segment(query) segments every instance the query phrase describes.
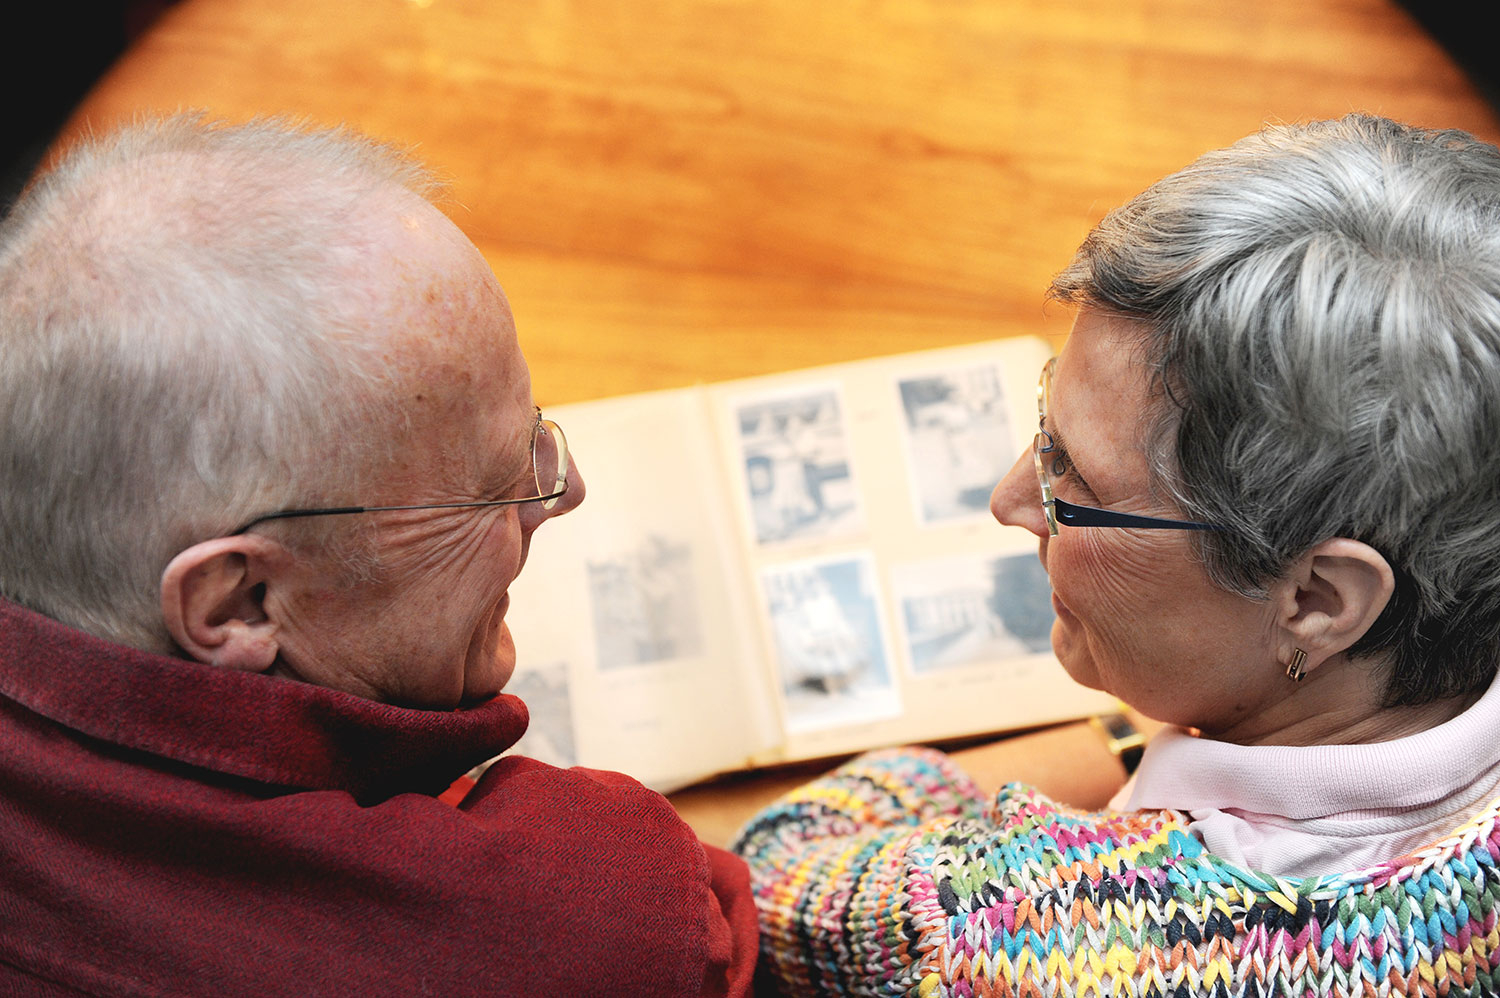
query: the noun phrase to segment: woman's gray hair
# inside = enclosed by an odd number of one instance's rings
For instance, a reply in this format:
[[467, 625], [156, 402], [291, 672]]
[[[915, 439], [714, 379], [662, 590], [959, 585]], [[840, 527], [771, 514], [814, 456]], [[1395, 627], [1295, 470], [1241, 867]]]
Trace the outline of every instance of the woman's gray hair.
[[1462, 132], [1422, 130], [1367, 115], [1267, 129], [1167, 177], [1102, 220], [1052, 286], [1052, 297], [1140, 321], [1142, 352], [1160, 394], [1146, 428], [1155, 484], [1191, 517], [1227, 528], [1195, 535], [1211, 576], [1226, 588], [1255, 598], [1301, 554], [1329, 537], [1353, 537], [1378, 549], [1396, 569], [1397, 590], [1387, 609], [1351, 652], [1387, 659], [1386, 703], [1413, 704], [1484, 689], [1500, 662], [1500, 291], [1500, 151]]
[[0, 593], [68, 624], [136, 647], [169, 650], [159, 605], [160, 573], [175, 553], [271, 509], [348, 498], [386, 442], [376, 430], [390, 425], [373, 385], [386, 377], [372, 335], [358, 326], [359, 266], [369, 247], [368, 206], [433, 194], [430, 176], [405, 155], [344, 130], [316, 130], [280, 119], [228, 126], [191, 114], [139, 124], [73, 149], [59, 166], [28, 187], [0, 228]]

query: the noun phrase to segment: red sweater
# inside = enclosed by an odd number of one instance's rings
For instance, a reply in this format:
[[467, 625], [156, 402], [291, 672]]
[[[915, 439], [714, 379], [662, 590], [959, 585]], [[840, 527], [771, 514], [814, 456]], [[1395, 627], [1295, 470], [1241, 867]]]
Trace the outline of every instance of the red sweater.
[[701, 846], [663, 798], [621, 775], [510, 758], [495, 764], [456, 808], [434, 798], [465, 770], [517, 741], [527, 725], [524, 704], [507, 694], [472, 709], [443, 712], [397, 708], [314, 686], [148, 654], [102, 641], [0, 599], [0, 994], [210, 995], [743, 995], [756, 952], [755, 914], [743, 865], [726, 853]]

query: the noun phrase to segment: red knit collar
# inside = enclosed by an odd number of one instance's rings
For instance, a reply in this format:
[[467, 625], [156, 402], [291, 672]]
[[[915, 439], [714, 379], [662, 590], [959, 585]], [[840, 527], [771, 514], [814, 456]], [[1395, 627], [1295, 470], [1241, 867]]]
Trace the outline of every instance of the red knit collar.
[[0, 598], [0, 695], [83, 735], [187, 765], [288, 788], [345, 790], [362, 800], [381, 799], [406, 791], [437, 793], [466, 770], [514, 744], [526, 730], [527, 712], [520, 699], [504, 694], [475, 707], [448, 711], [425, 711], [392, 706], [297, 681], [216, 667], [119, 646], [67, 626]]

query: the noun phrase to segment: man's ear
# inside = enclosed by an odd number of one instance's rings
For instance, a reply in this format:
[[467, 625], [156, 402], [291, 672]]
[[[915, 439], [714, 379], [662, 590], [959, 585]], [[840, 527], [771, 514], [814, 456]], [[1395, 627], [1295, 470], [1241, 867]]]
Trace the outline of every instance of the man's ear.
[[1290, 660], [1294, 647], [1307, 653], [1303, 671], [1308, 672], [1352, 646], [1374, 623], [1394, 593], [1394, 573], [1386, 559], [1373, 547], [1350, 538], [1334, 538], [1316, 545], [1295, 562], [1274, 590], [1283, 642], [1290, 646], [1282, 650], [1283, 662]]
[[175, 643], [187, 654], [200, 662], [257, 672], [269, 671], [278, 654], [277, 625], [265, 612], [266, 583], [279, 567], [290, 562], [290, 554], [281, 545], [266, 537], [251, 534], [219, 538], [193, 545], [176, 555], [163, 571], [161, 582], [161, 605], [164, 622]]

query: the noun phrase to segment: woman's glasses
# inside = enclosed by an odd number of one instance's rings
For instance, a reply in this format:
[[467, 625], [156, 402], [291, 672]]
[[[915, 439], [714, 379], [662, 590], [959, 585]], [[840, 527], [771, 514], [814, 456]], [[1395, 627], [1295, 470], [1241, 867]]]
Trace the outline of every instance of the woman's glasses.
[[[1051, 381], [1057, 358], [1052, 358], [1044, 365], [1038, 385], [1039, 431], [1033, 440], [1033, 455], [1042, 495], [1042, 504], [1051, 536], [1057, 536], [1060, 524], [1078, 527], [1102, 527], [1152, 529], [1215, 530], [1223, 529], [1211, 524], [1130, 514], [1069, 503], [1055, 496], [1043, 455], [1055, 455], [1057, 449], [1052, 436], [1046, 428], [1050, 399]], [[1059, 475], [1065, 470], [1064, 458], [1054, 457], [1060, 462]]]

